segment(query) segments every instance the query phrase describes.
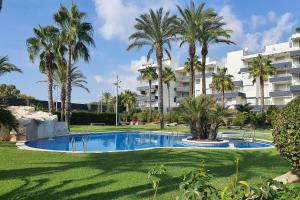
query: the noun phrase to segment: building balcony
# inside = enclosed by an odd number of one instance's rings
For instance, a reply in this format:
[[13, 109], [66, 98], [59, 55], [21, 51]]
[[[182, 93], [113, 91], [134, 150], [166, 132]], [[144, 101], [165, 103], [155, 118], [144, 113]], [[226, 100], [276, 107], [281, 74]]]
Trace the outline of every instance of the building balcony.
[[271, 64], [278, 70], [283, 69], [287, 69], [292, 67], [292, 62], [288, 61], [284, 62], [274, 63]]
[[[234, 98], [239, 97], [246, 98], [246, 94], [241, 92], [225, 92], [224, 97], [227, 98]], [[207, 95], [212, 96], [218, 99], [222, 98], [221, 97], [221, 93], [216, 93], [212, 94], [209, 94]]]
[[[243, 81], [233, 81], [234, 86], [238, 87], [242, 87], [243, 85]], [[211, 84], [213, 83], [209, 84], [209, 88], [212, 88], [213, 85]]]
[[181, 87], [176, 87], [176, 91], [179, 92], [189, 92], [189, 86], [185, 86]]
[[240, 73], [244, 73], [248, 72], [248, 67], [244, 68], [240, 68], [239, 74]]
[[300, 94], [300, 85], [294, 85], [290, 86], [290, 89], [293, 94]]
[[300, 67], [296, 67], [298, 68], [291, 68], [290, 72], [291, 72], [292, 75], [300, 75]]
[[176, 97], [175, 100], [176, 103], [180, 103], [185, 100], [188, 96], [184, 96], [182, 97]]
[[[138, 89], [136, 90], [141, 91], [148, 91], [149, 90], [149, 86], [141, 86], [136, 88]], [[158, 86], [154, 85], [152, 85], [151, 87], [151, 91], [152, 90], [158, 89]]]
[[288, 90], [284, 90], [286, 91], [275, 91], [269, 92], [270, 97], [276, 97], [291, 96], [292, 94], [292, 92]]
[[273, 77], [268, 80], [272, 83], [281, 82], [289, 82], [293, 79], [292, 78], [291, 76], [283, 76], [279, 77]]
[[[136, 99], [138, 100], [136, 101], [140, 101], [149, 102], [150, 100], [148, 95], [138, 95]], [[158, 96], [152, 95], [151, 96], [151, 102], [152, 102], [158, 99]]]
[[296, 58], [300, 57], [300, 50], [294, 50], [296, 51], [291, 51], [290, 53], [290, 57], [295, 58]]

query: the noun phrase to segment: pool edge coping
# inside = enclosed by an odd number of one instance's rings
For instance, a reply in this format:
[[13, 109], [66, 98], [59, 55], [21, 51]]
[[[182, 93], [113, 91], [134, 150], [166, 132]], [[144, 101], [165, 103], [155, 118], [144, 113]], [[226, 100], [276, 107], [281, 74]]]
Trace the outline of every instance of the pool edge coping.
[[[238, 150], [236, 151], [243, 150], [257, 150], [274, 149], [275, 147], [273, 144], [273, 141], [262, 139], [255, 139], [258, 141], [271, 143], [272, 145], [273, 146], [268, 147], [256, 148], [237, 148], [207, 147], [153, 147], [140, 149], [128, 150], [105, 151], [91, 151], [87, 152], [81, 151], [72, 151], [54, 150], [44, 149], [31, 147], [25, 144], [27, 142], [33, 140], [21, 141], [16, 142], [16, 145], [18, 149], [25, 150], [37, 151], [48, 152], [65, 153], [70, 154], [86, 154], [107, 153], [111, 153], [128, 152], [143, 151], [157, 149], [195, 149], [206, 150], [204, 149], [213, 150]], [[160, 131], [106, 131], [104, 132], [92, 132], [86, 133], [76, 132], [72, 132], [69, 134], [62, 135], [56, 136], [54, 137], [62, 137], [68, 135], [87, 135], [91, 133], [108, 133], [129, 132], [137, 132], [141, 133], [145, 132], [156, 133], [163, 133]], [[169, 134], [175, 133], [167, 131], [163, 132]], [[179, 132], [176, 134], [181, 134], [183, 135], [187, 133], [179, 133]], [[220, 132], [221, 135], [224, 132]]]

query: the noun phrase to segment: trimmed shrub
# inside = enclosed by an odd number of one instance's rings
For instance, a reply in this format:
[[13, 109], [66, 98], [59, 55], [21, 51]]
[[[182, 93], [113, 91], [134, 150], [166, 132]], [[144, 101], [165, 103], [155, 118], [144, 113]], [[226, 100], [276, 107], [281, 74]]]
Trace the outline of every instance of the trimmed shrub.
[[[91, 123], [104, 123], [107, 125], [114, 125], [115, 123], [115, 113], [105, 113], [107, 112], [100, 113], [96, 112], [78, 111], [74, 111], [71, 113], [71, 117], [70, 121], [71, 125], [88, 125]], [[60, 118], [60, 113], [55, 113], [59, 116], [57, 117]]]
[[276, 147], [282, 155], [286, 157], [292, 167], [293, 172], [300, 175], [300, 96], [298, 96], [290, 102], [283, 110], [281, 114], [279, 114], [275, 121], [273, 135], [274, 139], [274, 143]]

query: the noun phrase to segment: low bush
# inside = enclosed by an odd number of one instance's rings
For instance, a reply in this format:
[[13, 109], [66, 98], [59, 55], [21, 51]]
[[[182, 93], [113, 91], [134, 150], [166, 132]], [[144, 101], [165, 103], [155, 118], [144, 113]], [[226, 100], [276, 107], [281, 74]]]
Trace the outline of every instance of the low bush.
[[[115, 123], [115, 113], [109, 113], [105, 112], [101, 113], [95, 112], [79, 111], [75, 111], [71, 113], [71, 117], [70, 121], [71, 125], [88, 125], [91, 123], [104, 123], [107, 125], [114, 125]], [[57, 115], [60, 121], [60, 113], [57, 113]]]
[[290, 102], [286, 106], [276, 119], [274, 125], [273, 135], [274, 139], [274, 143], [276, 147], [283, 156], [287, 158], [292, 167], [293, 172], [300, 175], [300, 96], [298, 96]]
[[[259, 184], [254, 185], [247, 182], [239, 179], [239, 159], [235, 160], [236, 167], [236, 171], [234, 176], [228, 181], [224, 184], [223, 188], [218, 189], [214, 187], [211, 181], [213, 179], [213, 175], [209, 173], [209, 171], [205, 169], [204, 163], [199, 168], [192, 170], [183, 176], [182, 181], [179, 186], [179, 196], [177, 196], [176, 200], [300, 200], [300, 186], [295, 184], [285, 184], [272, 180], [267, 180], [263, 181]], [[156, 181], [153, 185], [158, 187], [158, 183], [164, 177], [160, 176], [157, 183]], [[165, 174], [167, 170], [164, 166], [163, 169], [163, 174]]]

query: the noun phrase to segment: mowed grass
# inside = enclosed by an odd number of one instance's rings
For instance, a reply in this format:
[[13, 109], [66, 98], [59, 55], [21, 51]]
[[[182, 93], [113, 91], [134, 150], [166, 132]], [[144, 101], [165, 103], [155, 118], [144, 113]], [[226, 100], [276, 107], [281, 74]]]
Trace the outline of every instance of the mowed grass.
[[[241, 179], [246, 180], [252, 183], [259, 183], [263, 179], [273, 178], [284, 173], [289, 170], [288, 164], [284, 158], [280, 157], [275, 149], [259, 150], [221, 150], [187, 149], [157, 149], [142, 151], [113, 153], [91, 154], [82, 154], [43, 152], [23, 150], [17, 149], [14, 143], [6, 142], [0, 142], [0, 199], [28, 199], [32, 200], [49, 199], [87, 199], [91, 200], [120, 199], [151, 199], [153, 192], [151, 189], [151, 184], [147, 177], [148, 170], [158, 164], [165, 164], [168, 170], [165, 178], [161, 181], [157, 199], [175, 199], [179, 192], [178, 188], [183, 174], [198, 167], [203, 160], [206, 166], [214, 176], [212, 183], [217, 187], [223, 187], [235, 173], [234, 160], [240, 158], [240, 173]], [[124, 126], [120, 127], [108, 126], [72, 126], [72, 131], [87, 132], [96, 132], [118, 130], [159, 130], [157, 125], [147, 125], [145, 126]], [[187, 131], [187, 127], [178, 127], [181, 129]]]

